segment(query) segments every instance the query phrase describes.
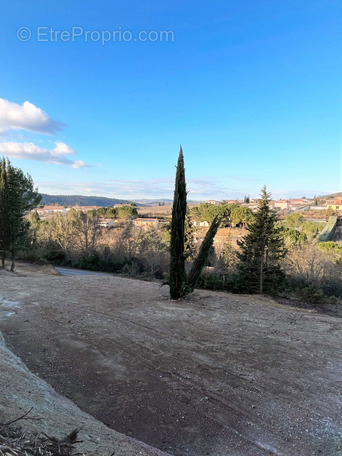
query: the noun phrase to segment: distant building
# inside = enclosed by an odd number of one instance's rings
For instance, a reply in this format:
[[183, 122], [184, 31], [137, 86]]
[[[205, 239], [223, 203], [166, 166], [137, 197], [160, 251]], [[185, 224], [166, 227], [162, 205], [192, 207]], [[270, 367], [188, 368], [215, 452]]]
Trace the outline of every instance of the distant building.
[[136, 218], [133, 223], [134, 223], [135, 226], [146, 227], [154, 226], [156, 228], [160, 227], [159, 226], [159, 220], [156, 218]]
[[288, 210], [290, 206], [290, 204], [288, 200], [279, 200], [274, 202], [274, 208], [277, 209], [284, 210]]
[[87, 212], [87, 211], [96, 210], [100, 208], [100, 206], [73, 206], [72, 209], [74, 209], [78, 211]]
[[290, 199], [288, 200], [291, 205], [295, 205], [302, 206], [310, 203], [310, 201], [306, 199], [302, 199], [304, 198], [300, 199]]
[[106, 228], [110, 228], [114, 227], [114, 224], [117, 223], [117, 220], [109, 219], [100, 219], [98, 223], [97, 224], [98, 226]]
[[[259, 207], [258, 204], [253, 203], [249, 203], [251, 204], [243, 205], [244, 207], [248, 207], [252, 212], [256, 212], [257, 211]], [[270, 207], [272, 207], [271, 204]]]
[[327, 209], [340, 210], [341, 212], [342, 208], [342, 198], [340, 197], [332, 199], [326, 201], [326, 207]]
[[221, 202], [216, 200], [210, 200], [206, 201], [208, 203], [217, 205], [222, 203]]
[[59, 213], [64, 214], [68, 211], [70, 210], [70, 208], [66, 208], [62, 206], [44, 206], [43, 208], [39, 208], [35, 209], [40, 217], [43, 217], [47, 215], [50, 215]]
[[202, 227], [209, 227], [209, 225], [210, 225], [208, 221], [198, 221], [192, 220], [191, 222], [193, 226]]
[[238, 200], [223, 200], [223, 203], [228, 204], [238, 204]]

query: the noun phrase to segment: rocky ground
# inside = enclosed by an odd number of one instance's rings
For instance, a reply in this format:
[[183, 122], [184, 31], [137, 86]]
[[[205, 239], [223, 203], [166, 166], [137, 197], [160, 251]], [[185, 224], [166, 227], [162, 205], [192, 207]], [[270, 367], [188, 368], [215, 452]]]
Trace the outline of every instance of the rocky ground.
[[[18, 270], [18, 275], [3, 272], [0, 278], [0, 328], [9, 347], [24, 361], [31, 371], [52, 385], [58, 393], [68, 398], [84, 411], [116, 430], [176, 456], [256, 456], [273, 454], [287, 456], [342, 455], [341, 411], [342, 399], [341, 379], [342, 373], [342, 320], [338, 315], [327, 315], [308, 309], [301, 309], [263, 297], [221, 293], [198, 290], [182, 302], [169, 301], [167, 288], [151, 283], [113, 276], [62, 277], [52, 269], [26, 267]], [[16, 387], [18, 396], [27, 398], [21, 405], [23, 410], [29, 406], [27, 386], [24, 391], [19, 382]], [[5, 394], [0, 403], [7, 402], [1, 373], [0, 397]], [[53, 398], [45, 408], [50, 418], [50, 409], [54, 402]], [[62, 419], [64, 425], [72, 420], [66, 414]], [[63, 427], [63, 435], [72, 429]], [[148, 454], [149, 453], [117, 453], [113, 454]], [[100, 450], [97, 455], [108, 455]]]

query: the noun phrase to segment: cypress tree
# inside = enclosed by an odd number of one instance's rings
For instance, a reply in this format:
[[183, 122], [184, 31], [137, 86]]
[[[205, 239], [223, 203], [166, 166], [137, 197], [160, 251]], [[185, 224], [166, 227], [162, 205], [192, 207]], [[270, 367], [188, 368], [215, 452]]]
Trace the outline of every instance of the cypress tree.
[[179, 299], [185, 295], [186, 276], [185, 269], [184, 242], [185, 219], [187, 207], [186, 197], [187, 198], [185, 177], [184, 160], [182, 147], [180, 147], [176, 173], [174, 197], [173, 203], [171, 229], [170, 256], [170, 271], [169, 278], [171, 299]]
[[284, 279], [284, 275], [280, 267], [280, 260], [285, 254], [284, 241], [279, 228], [276, 226], [277, 218], [277, 214], [269, 206], [271, 196], [266, 190], [265, 185], [261, 191], [261, 198], [258, 204], [258, 209], [254, 216], [252, 221], [247, 226], [248, 234], [241, 239], [238, 243], [241, 249], [237, 254], [240, 261], [238, 268], [239, 285], [240, 291], [254, 293], [274, 293], [281, 285]]
[[185, 240], [187, 240], [187, 248], [189, 244], [189, 237], [185, 228], [185, 222], [187, 213], [185, 172], [184, 167], [184, 161], [182, 148], [180, 148], [179, 156], [177, 166], [171, 226], [170, 259], [170, 271], [169, 275], [170, 295], [171, 299], [178, 299], [193, 291], [197, 283], [203, 268], [207, 262], [214, 238], [223, 217], [216, 216], [213, 221], [202, 243], [199, 254], [193, 265], [188, 278], [186, 277], [185, 266], [186, 251], [185, 246]]
[[198, 256], [194, 262], [189, 274], [187, 282], [187, 293], [191, 293], [194, 289], [197, 284], [200, 277], [202, 271], [208, 259], [211, 249], [213, 245], [214, 238], [221, 223], [221, 219], [216, 216], [213, 221], [202, 242], [200, 250]]
[[195, 247], [193, 232], [194, 234], [195, 229], [192, 223], [192, 220], [190, 211], [188, 207], [187, 208], [185, 221], [184, 242], [184, 252], [185, 260], [190, 262], [193, 258], [196, 250], [196, 245]]

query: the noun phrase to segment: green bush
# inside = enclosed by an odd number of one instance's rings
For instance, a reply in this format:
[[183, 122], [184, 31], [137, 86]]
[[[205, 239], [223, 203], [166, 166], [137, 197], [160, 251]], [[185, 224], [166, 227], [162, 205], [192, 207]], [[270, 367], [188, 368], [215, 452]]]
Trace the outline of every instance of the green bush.
[[242, 292], [238, 281], [238, 277], [236, 273], [226, 273], [208, 272], [204, 272], [200, 277], [198, 284], [199, 288], [207, 289], [215, 291], [225, 291], [233, 293], [238, 293]]
[[225, 286], [225, 281], [226, 275], [213, 273], [203, 273], [200, 277], [198, 284], [199, 287], [202, 288], [211, 290], [222, 291], [226, 289]]
[[299, 298], [303, 301], [310, 304], [318, 304], [323, 302], [326, 298], [326, 296], [322, 289], [313, 285], [298, 289], [296, 293]]
[[45, 253], [44, 258], [44, 259], [53, 264], [57, 265], [64, 264], [67, 258], [66, 254], [63, 251], [55, 249], [53, 249]]
[[143, 265], [141, 261], [139, 259], [135, 258], [133, 259], [124, 259], [122, 265], [122, 266], [119, 272], [123, 274], [133, 276], [137, 276], [141, 275], [144, 271]]
[[31, 263], [42, 264], [46, 264], [50, 263], [44, 258], [42, 258], [34, 251], [27, 251], [29, 252], [24, 252], [19, 255], [18, 258], [20, 260], [26, 261]]

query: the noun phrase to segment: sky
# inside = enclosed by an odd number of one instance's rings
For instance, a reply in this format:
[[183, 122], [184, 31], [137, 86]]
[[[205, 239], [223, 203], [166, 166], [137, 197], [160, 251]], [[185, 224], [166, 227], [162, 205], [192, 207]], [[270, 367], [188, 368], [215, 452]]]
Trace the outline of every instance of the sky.
[[264, 184], [275, 199], [329, 194], [342, 190], [341, 113], [342, 61], [342, 4], [340, 0], [224, 0], [208, 1], [104, 0], [0, 0], [0, 156], [8, 156], [13, 164], [31, 175], [40, 192], [54, 194], [76, 194], [105, 196], [131, 200], [145, 198], [172, 199], [176, 164], [180, 145], [184, 151], [188, 196], [189, 200], [227, 199], [257, 196]]

